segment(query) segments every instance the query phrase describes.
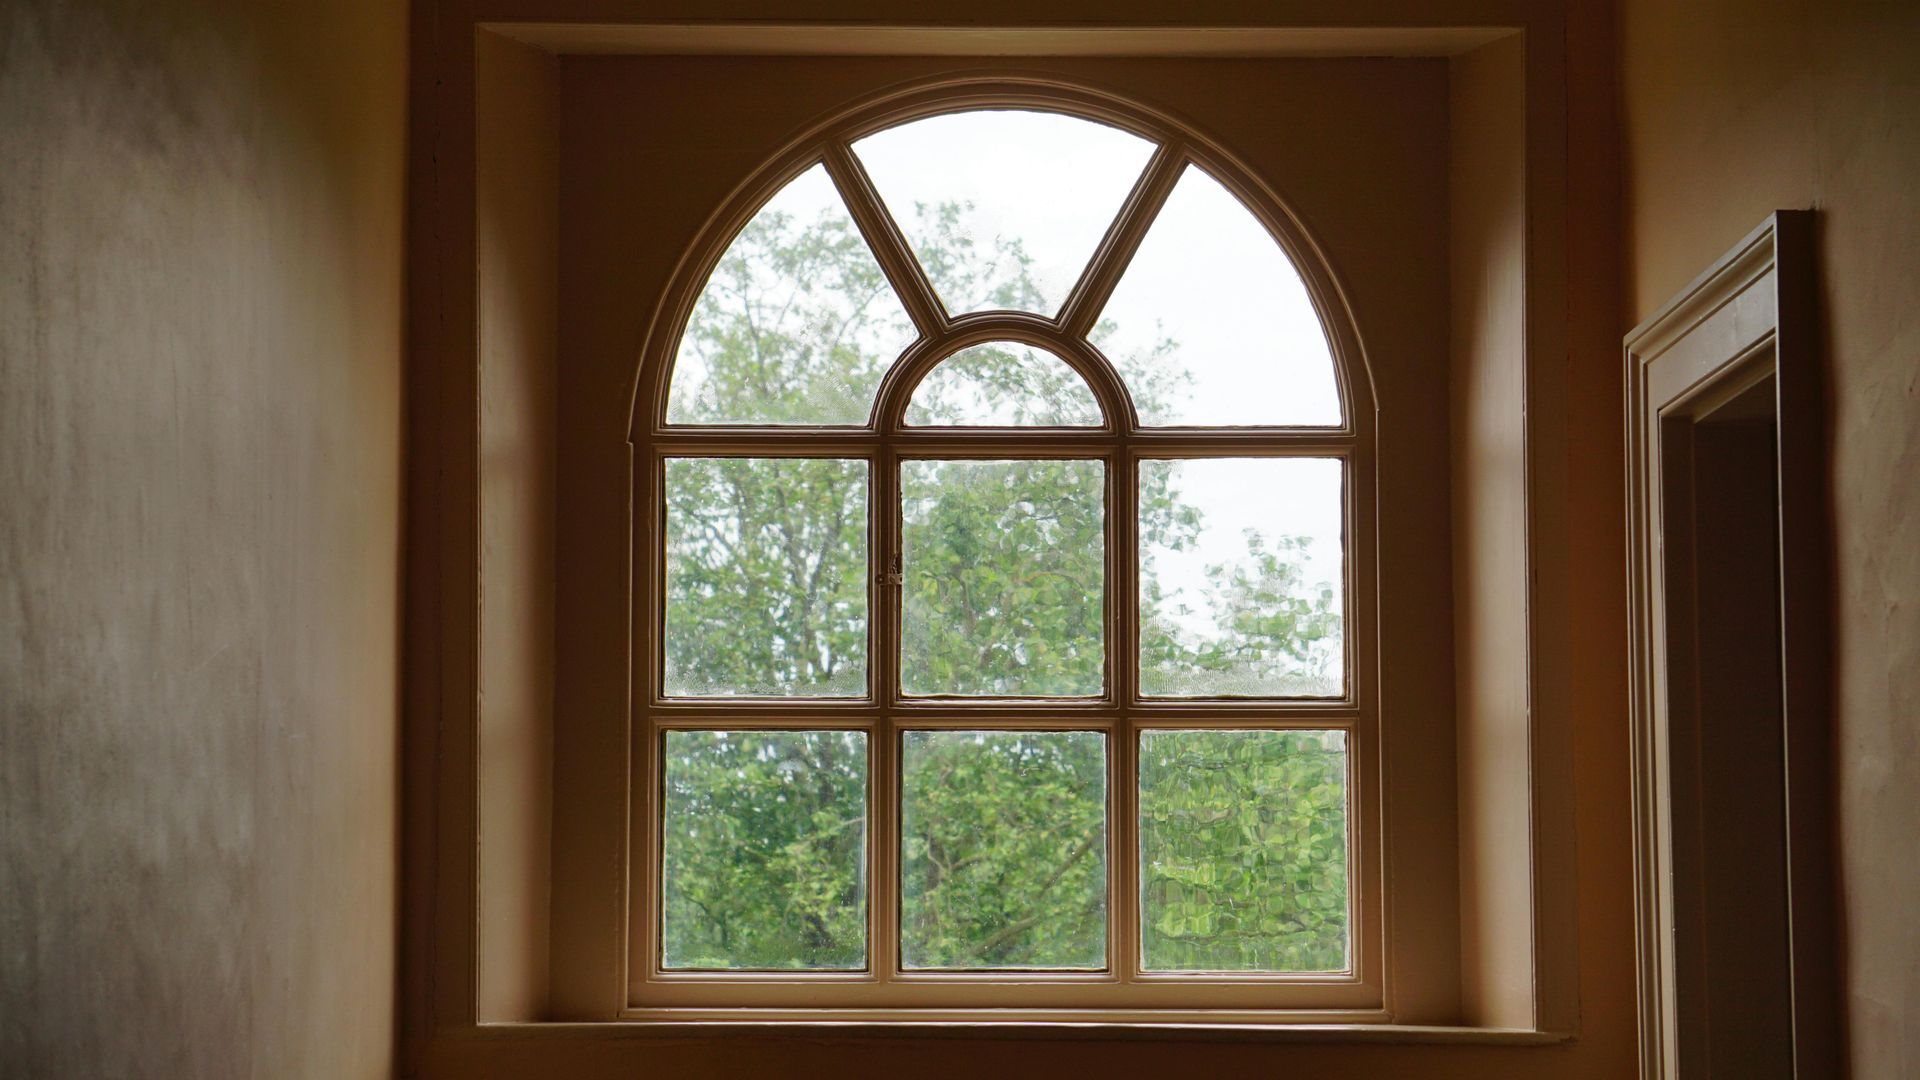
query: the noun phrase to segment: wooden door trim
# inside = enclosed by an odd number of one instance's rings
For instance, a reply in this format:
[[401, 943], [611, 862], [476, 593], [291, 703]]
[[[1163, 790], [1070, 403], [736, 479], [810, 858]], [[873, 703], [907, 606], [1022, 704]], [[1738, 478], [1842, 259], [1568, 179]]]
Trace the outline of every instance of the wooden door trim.
[[1625, 340], [1634, 863], [1641, 1075], [1648, 1080], [1666, 1080], [1677, 1073], [1670, 784], [1665, 711], [1659, 706], [1665, 667], [1661, 489], [1662, 419], [1701, 415], [1757, 377], [1774, 376], [1780, 530], [1781, 593], [1785, 839], [1795, 1076], [1833, 1076], [1838, 1070], [1832, 867], [1830, 599], [1823, 407], [1812, 269], [1814, 222], [1812, 211], [1777, 211]]

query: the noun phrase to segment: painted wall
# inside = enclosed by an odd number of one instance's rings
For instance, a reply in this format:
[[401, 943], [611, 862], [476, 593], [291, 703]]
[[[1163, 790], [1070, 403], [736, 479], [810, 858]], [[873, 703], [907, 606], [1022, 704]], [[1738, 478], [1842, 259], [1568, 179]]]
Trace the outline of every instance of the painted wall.
[[1920, 50], [1920, 8], [1909, 1], [1707, 0], [1680, 5], [1660, 0], [1624, 0], [1621, 27], [1625, 139], [1628, 325], [1646, 317], [1775, 208], [1814, 207], [1819, 211], [1821, 300], [1826, 323], [1836, 596], [1838, 802], [1844, 1002], [1853, 1076], [1887, 1078], [1920, 1075], [1920, 922], [1913, 915], [1920, 882], [1920, 545], [1920, 305]]
[[559, 61], [541, 50], [483, 31], [476, 35], [476, 199], [480, 432], [483, 483], [480, 500], [480, 796], [478, 1011], [483, 1020], [534, 1020], [545, 1015], [548, 965], [553, 717], [557, 334]]
[[397, 665], [406, 12], [374, 0], [315, 5], [267, 0], [60, 3], [27, 0], [0, 5], [0, 584], [0, 1072], [12, 1076], [364, 1076], [385, 1074], [392, 1059], [396, 907]]

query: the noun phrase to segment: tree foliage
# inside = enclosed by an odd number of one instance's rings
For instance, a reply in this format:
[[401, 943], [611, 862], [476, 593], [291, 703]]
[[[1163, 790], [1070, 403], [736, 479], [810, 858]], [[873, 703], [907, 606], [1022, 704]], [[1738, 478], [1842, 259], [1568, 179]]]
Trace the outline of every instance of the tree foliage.
[[[667, 463], [667, 692], [684, 695], [860, 696], [867, 685], [868, 470], [858, 459], [688, 458]], [[931, 966], [1098, 966], [1106, 961], [1106, 737], [1093, 732], [910, 733], [903, 748], [902, 938], [909, 962]], [[1047, 696], [1104, 692], [1105, 475], [1098, 460], [911, 461], [902, 464], [903, 683], [908, 693]], [[858, 733], [670, 733], [667, 741], [664, 908], [665, 953], [673, 966], [751, 968], [860, 967], [865, 957], [865, 744]], [[1290, 733], [1226, 747], [1176, 740], [1141, 759], [1146, 950], [1177, 968], [1324, 970], [1345, 963], [1344, 752]], [[668, 408], [674, 422], [859, 423], [906, 330], [858, 233], [843, 215], [804, 221], [763, 211], [723, 256], [687, 330], [688, 382]], [[1219, 635], [1195, 634], [1153, 587], [1142, 593], [1142, 670], [1227, 672], [1254, 693], [1276, 694], [1275, 673], [1328, 653], [1343, 632], [1330, 588], [1302, 580], [1300, 538], [1248, 536], [1250, 559], [1213, 570], [1204, 593]], [[1035, 365], [1022, 347], [991, 345], [970, 349], [961, 376], [915, 403], [917, 423], [968, 422], [983, 406], [1017, 424], [1055, 423], [1064, 394], [1085, 389], [1065, 365]], [[939, 292], [1013, 305], [1035, 294], [1029, 259], [1015, 241], [982, 250], [959, 225], [967, 206], [920, 207], [940, 226], [922, 260]], [[1141, 548], [1184, 549], [1204, 526], [1201, 510], [1181, 499], [1173, 470], [1142, 470], [1138, 501]], [[1176, 342], [1160, 341], [1140, 368], [1158, 373], [1128, 389], [1139, 401], [1184, 392]]]

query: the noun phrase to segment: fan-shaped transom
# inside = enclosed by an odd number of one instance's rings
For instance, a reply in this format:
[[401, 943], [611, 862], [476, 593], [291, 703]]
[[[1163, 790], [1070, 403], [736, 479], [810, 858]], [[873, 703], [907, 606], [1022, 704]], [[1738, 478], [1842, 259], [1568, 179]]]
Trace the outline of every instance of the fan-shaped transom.
[[1080, 375], [1060, 357], [1049, 351], [1018, 342], [994, 341], [967, 347], [942, 361], [922, 378], [909, 400], [905, 420], [909, 426], [992, 427], [1097, 427], [1103, 422], [1099, 403]]
[[[808, 168], [775, 193], [731, 240], [695, 301], [676, 349], [665, 411], [669, 425], [861, 426], [869, 423], [885, 373], [919, 336], [908, 311], [919, 311], [937, 334], [954, 315], [999, 308], [1051, 317], [1079, 281], [1108, 299], [1074, 350], [1090, 345], [1112, 362], [1142, 427], [1340, 427], [1344, 416], [1332, 349], [1306, 285], [1287, 253], [1247, 205], [1200, 165], [1165, 156], [1144, 176], [1154, 144], [1111, 125], [1054, 112], [990, 109], [935, 114], [886, 128], [850, 144], [880, 200], [853, 165]], [[1034, 347], [995, 344], [956, 354], [919, 385], [906, 411], [909, 426], [1100, 426], [1098, 399], [1066, 364]], [[1131, 191], [1138, 209], [1126, 229], [1118, 217]], [[877, 259], [868, 242], [876, 238], [897, 255]], [[923, 298], [903, 304], [896, 284]]]

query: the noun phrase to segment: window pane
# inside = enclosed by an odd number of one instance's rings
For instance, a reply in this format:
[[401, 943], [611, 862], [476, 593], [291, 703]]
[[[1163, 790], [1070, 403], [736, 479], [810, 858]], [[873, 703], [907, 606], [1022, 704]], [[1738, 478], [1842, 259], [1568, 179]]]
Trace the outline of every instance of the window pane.
[[672, 696], [863, 696], [866, 688], [867, 610], [867, 465], [861, 460], [784, 458], [679, 458], [666, 461], [666, 559], [665, 694]]
[[1198, 167], [1189, 165], [1161, 209], [1103, 311], [1092, 340], [1109, 355], [1130, 387], [1141, 423], [1148, 426], [1339, 425], [1341, 414], [1328, 342], [1300, 275], [1266, 229], [1231, 192]]
[[1053, 113], [1012, 110], [984, 110], [940, 115], [899, 125], [859, 140], [853, 147], [950, 312], [1006, 308], [1051, 315], [1060, 307], [1151, 156], [1153, 144], [1114, 127]]
[[1013, 342], [993, 342], [967, 348], [946, 359], [925, 376], [915, 390], [906, 413], [906, 423], [916, 426], [1099, 426], [1102, 411], [1083, 379], [1062, 359], [1048, 351]]
[[679, 346], [669, 393], [667, 420], [676, 424], [865, 424], [884, 371], [917, 334], [822, 166], [815, 166], [782, 188], [737, 235], [716, 266], [696, 302]]
[[1344, 733], [1336, 731], [1148, 731], [1140, 736], [1139, 784], [1143, 967], [1148, 970], [1311, 972], [1345, 970], [1348, 965], [1346, 750]]
[[922, 695], [1091, 696], [1103, 689], [1104, 531], [1104, 464], [1096, 461], [1036, 460], [1000, 461], [940, 460], [901, 463], [904, 577], [901, 680], [904, 693]]
[[1106, 955], [1106, 738], [1098, 732], [912, 731], [905, 733], [902, 767], [902, 959], [907, 968], [1103, 968]]
[[1219, 458], [1183, 460], [1143, 460], [1140, 464], [1141, 692], [1151, 697], [1339, 697], [1344, 691], [1342, 468], [1339, 460], [1322, 458]]
[[860, 969], [866, 965], [865, 869], [867, 765], [866, 734], [848, 731], [673, 731], [666, 733], [663, 829], [663, 967], [683, 969]]

